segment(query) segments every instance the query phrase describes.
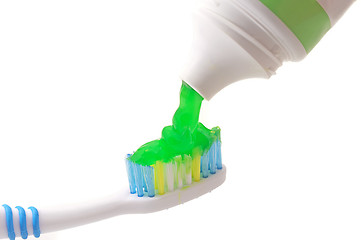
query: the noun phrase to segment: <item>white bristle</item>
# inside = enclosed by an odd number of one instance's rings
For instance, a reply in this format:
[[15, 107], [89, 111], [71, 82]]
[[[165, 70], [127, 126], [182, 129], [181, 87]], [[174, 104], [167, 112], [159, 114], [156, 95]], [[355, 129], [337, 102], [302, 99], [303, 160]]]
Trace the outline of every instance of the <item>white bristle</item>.
[[186, 184], [188, 185], [192, 184], [192, 173], [190, 173], [186, 175]]
[[178, 176], [178, 188], [182, 188], [183, 186], [183, 177], [185, 173], [185, 168], [184, 164], [179, 164], [178, 167], [179, 169], [178, 174], [177, 178]]
[[171, 162], [166, 164], [165, 165], [166, 174], [165, 174], [166, 179], [165, 179], [167, 183], [168, 191], [174, 191], [174, 180], [173, 163]]
[[192, 157], [188, 155], [186, 155], [185, 154], [183, 163], [185, 166], [185, 180], [187, 185], [193, 184], [192, 183]]

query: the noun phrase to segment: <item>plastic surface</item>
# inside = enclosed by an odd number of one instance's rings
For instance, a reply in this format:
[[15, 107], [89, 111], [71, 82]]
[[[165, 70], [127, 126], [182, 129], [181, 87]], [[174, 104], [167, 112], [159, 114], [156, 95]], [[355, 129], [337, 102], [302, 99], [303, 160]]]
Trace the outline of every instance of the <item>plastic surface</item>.
[[246, 1], [222, 0], [220, 1], [206, 1], [194, 14], [194, 38], [190, 56], [180, 77], [205, 98], [209, 100], [219, 91], [230, 84], [242, 79], [253, 78], [268, 78], [274, 74], [277, 69], [281, 66], [283, 61], [292, 60], [299, 60], [303, 58], [307, 55], [305, 50], [300, 42], [281, 20], [274, 15], [271, 11], [260, 2], [248, 0]]
[[24, 209], [25, 208], [23, 208], [19, 206], [15, 207], [18, 209], [19, 213], [19, 222], [20, 226], [21, 236], [23, 239], [27, 239], [28, 235], [26, 219], [26, 213]]
[[39, 220], [39, 215], [38, 210], [34, 207], [29, 207], [29, 208], [32, 212], [32, 221], [33, 231], [33, 235], [37, 238], [39, 238], [41, 233], [40, 231]]
[[331, 23], [332, 26], [336, 24], [336, 23], [342, 16], [346, 11], [356, 0], [317, 0], [318, 2], [324, 9], [327, 13], [330, 19]]
[[15, 240], [15, 236], [13, 220], [13, 214], [12, 210], [8, 205], [4, 204], [3, 207], [5, 210], [6, 226], [9, 240]]
[[[132, 195], [126, 190], [105, 198], [78, 204], [74, 204], [61, 207], [39, 209], [39, 226], [42, 232], [45, 233], [71, 228], [124, 214], [139, 214], [155, 212], [170, 208], [186, 202], [196, 198], [211, 191], [219, 186], [225, 181], [226, 175], [226, 169], [224, 166], [217, 174], [211, 175], [207, 178], [193, 184], [186, 188], [179, 189], [161, 196], [156, 196], [153, 198], [140, 198], [135, 195]], [[7, 238], [7, 228], [5, 222], [5, 210], [0, 211], [0, 239]], [[18, 214], [14, 215], [13, 221], [16, 236], [20, 236], [20, 230]], [[31, 220], [32, 212], [26, 212], [29, 235], [33, 235]]]
[[180, 76], [186, 82], [206, 99], [210, 100], [215, 94], [228, 85], [241, 79], [259, 77], [267, 78], [271, 75], [244, 49], [228, 35], [214, 24], [205, 13], [197, 12], [194, 16], [195, 28], [193, 44], [190, 58]]
[[215, 94], [228, 85], [240, 80], [250, 78], [268, 78], [274, 74], [284, 61], [298, 61], [303, 59], [329, 29], [355, 0], [340, 1], [336, 0], [279, 1], [275, 0], [203, 0], [203, 4], [194, 13], [194, 38], [191, 53], [180, 76], [186, 82], [209, 101]]
[[303, 1], [295, 0], [282, 1], [276, 0], [259, 0], [266, 6], [285, 23], [290, 30], [294, 33], [303, 45], [308, 53], [313, 49], [320, 40], [328, 31], [331, 27], [330, 19], [325, 11], [319, 3], [315, 0], [301, 0]]
[[12, 208], [8, 205], [4, 204], [2, 208], [0, 208], [0, 239], [4, 238], [15, 239], [15, 237], [20, 237], [27, 240], [27, 237], [32, 235], [36, 236], [40, 236], [40, 230], [39, 224], [36, 224], [37, 222], [39, 223], [39, 216], [37, 211], [34, 207], [33, 210], [23, 208], [19, 206]]

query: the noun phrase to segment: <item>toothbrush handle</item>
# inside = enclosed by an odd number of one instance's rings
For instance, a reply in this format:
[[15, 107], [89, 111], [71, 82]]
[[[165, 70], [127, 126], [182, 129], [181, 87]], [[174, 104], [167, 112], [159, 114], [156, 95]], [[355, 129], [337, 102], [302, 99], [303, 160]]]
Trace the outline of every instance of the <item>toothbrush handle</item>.
[[[62, 207], [57, 207], [33, 209], [25, 209], [21, 214], [19, 208], [11, 208], [6, 205], [3, 207], [0, 206], [0, 239], [9, 238], [12, 240], [16, 237], [25, 236], [24, 230], [26, 235], [38, 237], [40, 234], [52, 232], [75, 227], [91, 223], [123, 214], [136, 213], [141, 213], [143, 207], [139, 207], [140, 201], [137, 201], [134, 197], [128, 193], [122, 194], [118, 193], [111, 196], [78, 204], [73, 204]], [[34, 218], [37, 213], [33, 210], [37, 210], [38, 216]], [[35, 227], [37, 221], [39, 227]]]
[[39, 209], [41, 231], [44, 233], [57, 231], [71, 228], [99, 221], [119, 215], [133, 213], [131, 208], [132, 203], [127, 196], [120, 194], [115, 194], [108, 197], [85, 202], [83, 203], [67, 205], [66, 206], [54, 208], [55, 207], [49, 208]]

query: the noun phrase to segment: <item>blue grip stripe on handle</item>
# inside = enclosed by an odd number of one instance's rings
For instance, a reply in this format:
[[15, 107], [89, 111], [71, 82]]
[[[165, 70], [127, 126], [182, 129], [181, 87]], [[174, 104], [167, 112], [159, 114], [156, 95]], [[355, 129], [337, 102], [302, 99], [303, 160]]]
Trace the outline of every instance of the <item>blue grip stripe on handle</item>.
[[32, 217], [33, 229], [33, 233], [36, 238], [39, 238], [40, 236], [40, 232], [41, 234], [40, 230], [39, 221], [39, 215], [38, 210], [34, 207], [29, 207], [28, 210], [29, 208], [32, 212]]
[[18, 209], [19, 213], [19, 219], [21, 235], [23, 239], [27, 239], [28, 235], [26, 219], [26, 214], [25, 209], [20, 206], [15, 207]]
[[4, 207], [6, 216], [6, 223], [8, 232], [8, 236], [10, 240], [15, 240], [16, 235], [15, 235], [13, 223], [13, 215], [12, 210], [8, 205], [4, 204], [5, 205], [1, 205]]

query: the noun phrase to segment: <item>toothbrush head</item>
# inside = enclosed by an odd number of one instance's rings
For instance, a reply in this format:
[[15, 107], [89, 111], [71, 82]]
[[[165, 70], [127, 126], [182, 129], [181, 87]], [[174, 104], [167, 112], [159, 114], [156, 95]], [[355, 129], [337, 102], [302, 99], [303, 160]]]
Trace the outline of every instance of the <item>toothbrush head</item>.
[[[144, 165], [131, 161], [131, 154], [128, 154], [126, 158], [126, 165], [128, 176], [130, 192], [132, 194], [137, 194], [138, 197], [154, 197], [157, 195], [168, 195], [173, 194], [180, 195], [185, 192], [189, 192], [191, 196], [196, 193], [191, 189], [197, 188], [197, 197], [212, 190], [220, 185], [224, 182], [226, 173], [224, 166], [222, 165], [221, 146], [220, 137], [217, 137], [208, 150], [201, 155], [196, 151], [189, 155], [186, 154], [177, 156], [169, 160], [165, 161], [160, 160], [150, 165]], [[201, 185], [203, 189], [199, 189]], [[202, 194], [198, 194], [198, 192], [202, 192]]]
[[210, 176], [206, 178], [202, 178], [198, 181], [193, 181], [190, 185], [186, 185], [181, 188], [176, 189], [172, 191], [169, 191], [162, 195], [157, 194], [153, 197], [147, 197], [149, 192], [144, 192], [143, 197], [139, 197], [135, 194], [129, 194], [123, 199], [127, 199], [127, 211], [134, 213], [150, 213], [160, 211], [174, 207], [197, 198], [212, 191], [213, 190], [223, 184], [226, 178], [226, 168], [223, 164], [222, 169], [217, 170], [217, 173], [209, 175]]

